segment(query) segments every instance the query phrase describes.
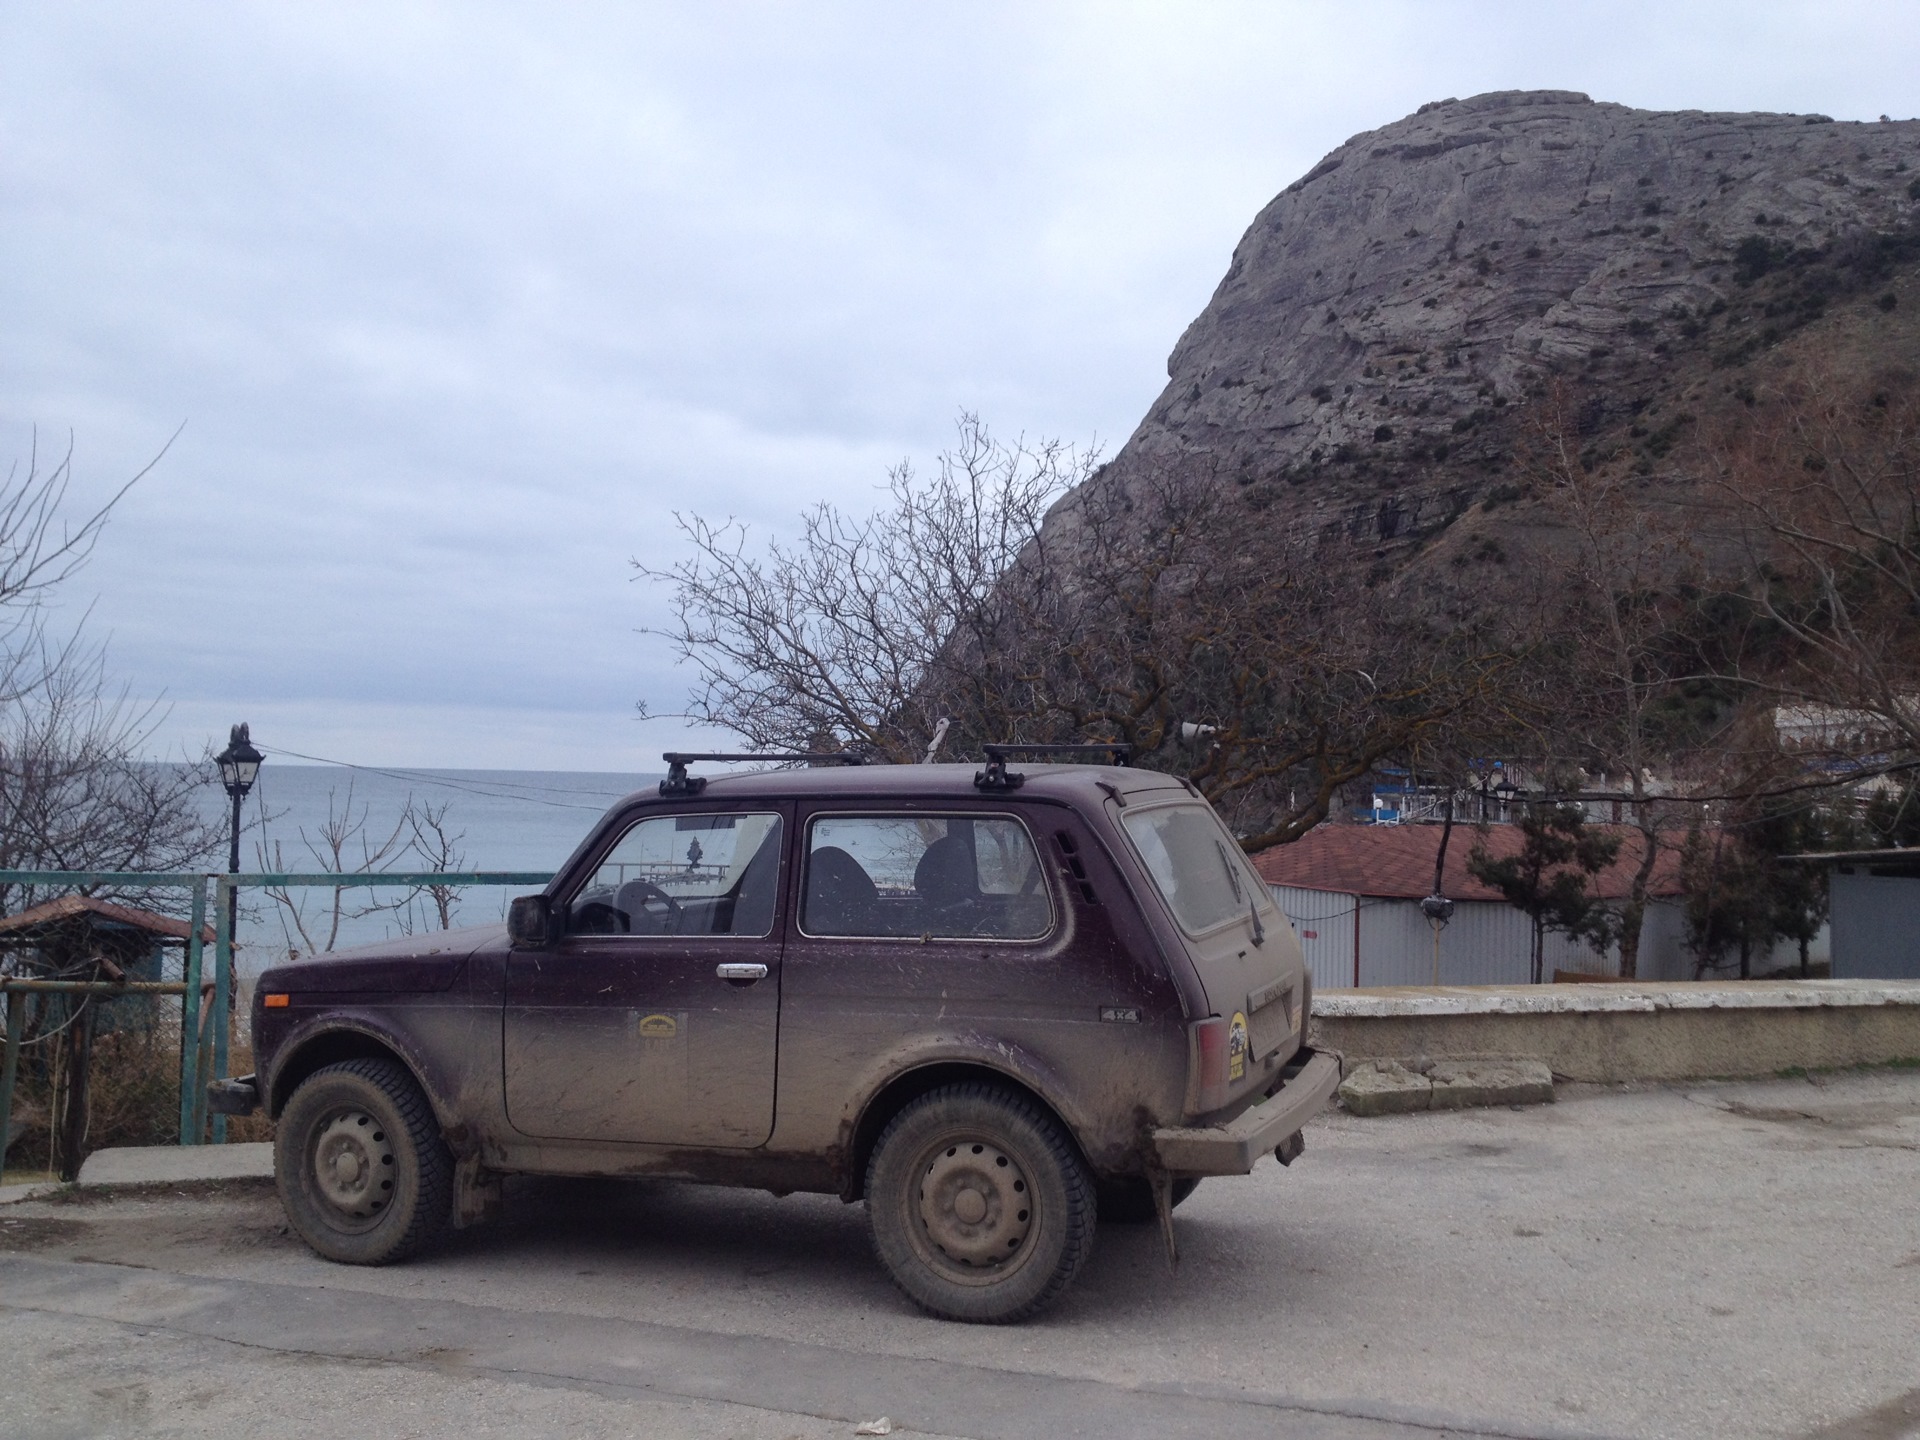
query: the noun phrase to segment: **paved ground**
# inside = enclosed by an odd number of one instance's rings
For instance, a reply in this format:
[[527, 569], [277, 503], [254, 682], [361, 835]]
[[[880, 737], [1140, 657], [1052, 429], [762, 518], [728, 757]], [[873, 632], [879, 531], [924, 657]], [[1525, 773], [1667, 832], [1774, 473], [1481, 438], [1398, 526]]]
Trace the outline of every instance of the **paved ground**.
[[1804, 1436], [1864, 1440], [1920, 1435], [1920, 1074], [1884, 1072], [1823, 1079], [1622, 1092], [1570, 1091], [1553, 1107], [1316, 1123], [1302, 1164], [1206, 1185], [1179, 1214], [1184, 1263], [1169, 1277], [1152, 1232], [1109, 1228], [1068, 1303], [1038, 1322], [1002, 1330], [923, 1319], [895, 1295], [867, 1252], [861, 1211], [830, 1200], [651, 1185], [538, 1183], [514, 1193], [508, 1219], [423, 1262], [375, 1272], [324, 1265], [286, 1235], [270, 1188], [243, 1180], [185, 1195], [171, 1189], [0, 1209], [0, 1432], [10, 1436], [551, 1436], [826, 1437], [883, 1414], [915, 1432], [974, 1437], [1275, 1436], [1360, 1440], [1405, 1436]]

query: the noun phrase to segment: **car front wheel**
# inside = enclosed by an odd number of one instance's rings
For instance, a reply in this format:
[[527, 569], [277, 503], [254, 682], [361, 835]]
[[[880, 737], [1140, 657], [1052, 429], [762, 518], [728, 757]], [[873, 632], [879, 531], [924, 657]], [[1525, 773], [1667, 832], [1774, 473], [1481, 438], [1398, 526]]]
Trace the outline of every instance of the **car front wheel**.
[[427, 1099], [405, 1067], [389, 1059], [363, 1058], [323, 1067], [302, 1082], [279, 1117], [275, 1133], [275, 1179], [293, 1229], [322, 1257], [343, 1263], [375, 1265], [402, 1260], [438, 1239], [450, 1225], [454, 1165]]
[[981, 1323], [1013, 1322], [1039, 1312], [1063, 1293], [1091, 1252], [1096, 1225], [1095, 1190], [1073, 1143], [1056, 1120], [1030, 1099], [986, 1083], [962, 1083], [937, 1089], [911, 1102], [888, 1124], [873, 1152], [865, 1185], [875, 1251], [900, 1289], [920, 1307], [941, 1318]]

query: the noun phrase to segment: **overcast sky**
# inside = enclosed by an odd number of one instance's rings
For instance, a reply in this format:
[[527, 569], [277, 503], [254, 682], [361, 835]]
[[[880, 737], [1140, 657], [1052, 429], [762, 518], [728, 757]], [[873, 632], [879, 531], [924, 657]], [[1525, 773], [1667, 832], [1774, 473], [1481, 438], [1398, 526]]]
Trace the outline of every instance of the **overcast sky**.
[[1920, 115], [1920, 5], [1901, 3], [1218, 4], [350, 5], [22, 3], [0, 9], [0, 461], [74, 448], [78, 497], [103, 496], [186, 426], [161, 465], [127, 498], [65, 607], [109, 639], [116, 673], [171, 707], [155, 749], [196, 752], [244, 717], [266, 748], [371, 764], [634, 770], [688, 735], [675, 721], [635, 719], [635, 700], [677, 711], [687, 688], [662, 643], [636, 632], [663, 617], [664, 594], [630, 578], [635, 557], [663, 565], [679, 553], [670, 512], [688, 508], [780, 532], [815, 498], [866, 508], [890, 463], [939, 451], [963, 407], [1000, 429], [1118, 447], [1165, 381], [1165, 355], [1206, 300], [1255, 211], [1336, 144], [1435, 99], [1514, 87], [1566, 88], [1649, 108], [1816, 111], [1851, 120]]

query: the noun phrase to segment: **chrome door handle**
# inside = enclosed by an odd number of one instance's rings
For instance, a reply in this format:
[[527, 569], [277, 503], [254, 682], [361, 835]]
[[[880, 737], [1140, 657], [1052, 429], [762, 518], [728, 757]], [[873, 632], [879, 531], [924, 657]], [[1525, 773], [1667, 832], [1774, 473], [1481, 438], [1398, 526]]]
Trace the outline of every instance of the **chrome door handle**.
[[715, 974], [719, 978], [730, 981], [755, 981], [765, 978], [768, 973], [768, 965], [761, 963], [724, 962], [717, 965]]

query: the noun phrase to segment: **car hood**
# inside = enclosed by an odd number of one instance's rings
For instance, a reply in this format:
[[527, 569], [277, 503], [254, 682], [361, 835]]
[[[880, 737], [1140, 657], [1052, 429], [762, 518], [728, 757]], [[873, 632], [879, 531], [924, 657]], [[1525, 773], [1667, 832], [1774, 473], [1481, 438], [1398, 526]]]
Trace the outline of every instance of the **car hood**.
[[271, 968], [260, 976], [258, 989], [294, 992], [432, 992], [449, 988], [474, 952], [492, 945], [505, 945], [505, 927], [498, 924], [410, 936], [330, 953]]

